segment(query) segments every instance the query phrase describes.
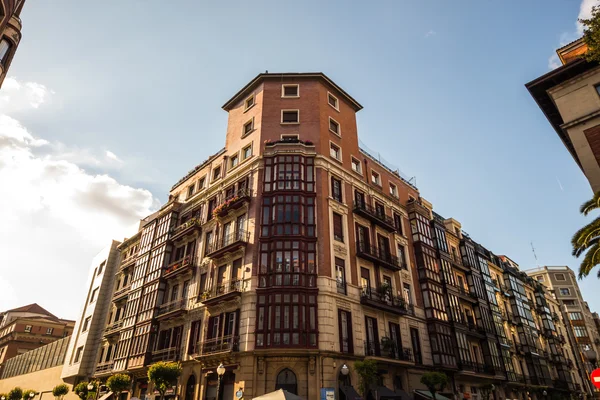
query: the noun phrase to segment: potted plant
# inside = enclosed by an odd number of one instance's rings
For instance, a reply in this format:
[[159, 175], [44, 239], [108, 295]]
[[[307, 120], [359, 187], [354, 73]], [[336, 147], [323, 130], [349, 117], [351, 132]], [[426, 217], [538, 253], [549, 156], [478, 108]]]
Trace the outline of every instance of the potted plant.
[[59, 384], [54, 387], [52, 391], [53, 396], [59, 400], [62, 400], [67, 393], [68, 395], [69, 389], [68, 385], [64, 384]]
[[390, 285], [384, 282], [377, 288], [377, 292], [379, 296], [382, 300], [388, 300], [390, 295], [391, 295], [391, 289]]

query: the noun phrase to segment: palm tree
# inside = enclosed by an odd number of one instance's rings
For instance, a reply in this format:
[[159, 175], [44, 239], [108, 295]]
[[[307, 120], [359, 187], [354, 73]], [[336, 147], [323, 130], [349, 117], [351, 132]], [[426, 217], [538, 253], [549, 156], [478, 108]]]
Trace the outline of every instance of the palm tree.
[[[577, 257], [586, 252], [585, 256], [580, 264], [578, 278], [581, 279], [589, 274], [593, 268], [600, 264], [600, 217], [597, 218], [576, 232], [571, 240], [573, 248], [572, 254]], [[600, 208], [600, 192], [597, 192], [592, 199], [582, 204], [580, 208], [581, 213], [586, 216], [592, 211]], [[597, 277], [600, 278], [600, 270]]]

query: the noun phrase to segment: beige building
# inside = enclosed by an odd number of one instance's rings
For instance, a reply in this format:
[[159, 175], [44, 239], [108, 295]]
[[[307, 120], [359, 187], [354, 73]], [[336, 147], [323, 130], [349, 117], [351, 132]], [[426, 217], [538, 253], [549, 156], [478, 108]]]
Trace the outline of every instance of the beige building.
[[587, 62], [582, 56], [587, 50], [587, 46], [582, 38], [557, 50], [562, 66], [526, 84], [527, 88], [571, 155], [587, 177], [595, 194], [600, 190], [600, 67], [597, 63]]
[[546, 266], [540, 268], [524, 271], [530, 276], [548, 288], [552, 292], [554, 297], [560, 303], [565, 325], [568, 330], [567, 334], [572, 339], [571, 346], [576, 355], [577, 361], [581, 369], [582, 380], [589, 384], [588, 374], [594, 369], [585, 352], [590, 349], [594, 350], [596, 354], [600, 354], [600, 335], [592, 313], [587, 303], [582, 297], [575, 274], [568, 266]]

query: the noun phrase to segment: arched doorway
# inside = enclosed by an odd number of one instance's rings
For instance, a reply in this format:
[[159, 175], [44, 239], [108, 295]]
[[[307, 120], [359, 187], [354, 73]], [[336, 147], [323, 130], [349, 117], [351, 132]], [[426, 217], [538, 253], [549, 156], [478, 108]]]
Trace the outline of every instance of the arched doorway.
[[295, 373], [291, 369], [286, 368], [279, 373], [277, 377], [276, 382], [275, 390], [283, 389], [293, 394], [297, 395], [297, 382]]
[[196, 380], [195, 375], [192, 374], [188, 379], [186, 386], [185, 395], [185, 400], [194, 400], [195, 396], [195, 392]]
[[347, 400], [347, 398], [346, 394], [342, 388], [346, 387], [347, 386], [351, 386], [351, 382], [350, 375], [351, 374], [345, 375], [340, 371], [338, 375], [338, 399], [343, 400]]

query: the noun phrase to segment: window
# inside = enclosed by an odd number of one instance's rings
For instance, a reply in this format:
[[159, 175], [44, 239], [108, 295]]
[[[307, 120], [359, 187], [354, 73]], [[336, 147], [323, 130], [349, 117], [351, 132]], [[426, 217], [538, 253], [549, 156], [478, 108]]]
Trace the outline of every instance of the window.
[[339, 161], [341, 161], [341, 151], [339, 147], [332, 143], [330, 145], [330, 156], [335, 159]]
[[595, 85], [595, 88], [598, 94], [600, 95], [600, 85]]
[[90, 303], [94, 302], [96, 299], [99, 288], [95, 288], [92, 293], [90, 299]]
[[555, 279], [559, 281], [564, 281], [566, 280], [564, 274], [560, 273], [560, 274], [558, 273], [554, 275]]
[[255, 99], [253, 94], [252, 96], [248, 97], [245, 101], [245, 111], [246, 111], [251, 108], [255, 103]]
[[187, 198], [188, 198], [192, 197], [195, 191], [195, 184], [193, 184], [188, 187]]
[[342, 185], [341, 180], [338, 179], [332, 176], [331, 181], [331, 191], [333, 199], [334, 199], [339, 202], [343, 202], [342, 195]]
[[563, 296], [568, 296], [570, 295], [570, 291], [569, 288], [560, 288], [559, 291], [560, 289], [560, 294]]
[[406, 268], [406, 251], [404, 246], [399, 244], [397, 246], [397, 256], [400, 260], [400, 265], [402, 268]]
[[573, 306], [577, 304], [575, 300], [564, 300], [563, 303], [568, 306]]
[[351, 317], [351, 313], [347, 311], [338, 309], [339, 338], [340, 336], [340, 352], [343, 353], [353, 354], [353, 347], [352, 332], [353, 330]]
[[397, 188], [394, 184], [390, 183], [389, 192], [390, 190], [390, 195], [395, 196], [393, 197], [398, 197], [398, 192]]
[[343, 224], [342, 215], [335, 213], [333, 213], [333, 223], [334, 239], [338, 241], [343, 242], [344, 241], [343, 234]]
[[91, 321], [91, 315], [84, 320], [84, 321], [82, 329], [82, 332], [86, 332], [89, 328], [89, 325]]
[[299, 97], [299, 85], [295, 84], [286, 84], [282, 85], [282, 97]]
[[576, 337], [586, 337], [588, 336], [586, 328], [583, 326], [574, 326], [573, 329]]
[[352, 170], [357, 173], [362, 174], [362, 170], [360, 161], [354, 158], [352, 158]]
[[337, 292], [341, 294], [346, 294], [346, 290], [345, 267], [345, 261], [335, 256], [335, 272], [337, 288]]
[[213, 169], [213, 181], [219, 179], [221, 175], [221, 168], [220, 166]]
[[341, 132], [339, 123], [332, 118], [330, 116], [329, 121], [329, 130], [337, 135], [341, 135]]
[[364, 292], [365, 289], [366, 290], [371, 290], [370, 279], [370, 271], [366, 268], [362, 267], [360, 268], [361, 276], [361, 280], [360, 282]]
[[81, 358], [81, 355], [83, 350], [83, 346], [82, 346], [78, 348], [77, 348], [74, 361], [76, 363], [80, 362]]
[[298, 124], [299, 122], [299, 110], [282, 110], [281, 115], [281, 123], [284, 124]]
[[252, 119], [246, 122], [243, 127], [243, 133], [242, 137], [243, 137], [251, 133], [254, 129], [254, 118], [252, 118]]
[[396, 229], [399, 234], [403, 234], [402, 225], [402, 217], [398, 214], [394, 212], [393, 214], [394, 224]]
[[106, 261], [103, 261], [98, 268], [97, 276], [98, 275], [100, 275], [102, 273], [103, 269], [106, 264]]
[[206, 177], [203, 177], [199, 179], [198, 184], [198, 190], [200, 190], [204, 188], [205, 187]]
[[328, 92], [328, 104], [334, 108], [335, 109], [339, 111], [339, 103], [337, 97], [336, 97], [332, 94]]
[[420, 342], [419, 336], [419, 332], [417, 328], [412, 328], [411, 326], [410, 330], [411, 342], [413, 348], [413, 352], [416, 365], [417, 364], [422, 364], [422, 358]]
[[8, 57], [8, 54], [12, 46], [12, 43], [7, 39], [5, 38], [0, 41], [0, 63], [4, 64]]
[[30, 331], [31, 333], [32, 327], [31, 325], [30, 325], [26, 325], [25, 329], [24, 331], [29, 333]]
[[375, 184], [379, 186], [381, 186], [381, 180], [380, 176], [377, 172], [373, 171], [372, 170], [372, 175], [371, 179], [373, 184]]
[[569, 315], [569, 319], [572, 320], [583, 320], [583, 318], [582, 313], [578, 312], [570, 312]]
[[54, 328], [47, 328], [46, 333], [46, 335], [52, 335], [53, 331]]
[[410, 285], [406, 283], [403, 283], [403, 290], [402, 294], [404, 299], [407, 304], [412, 304], [412, 300], [411, 295]]
[[542, 275], [540, 275], [536, 277], [537, 281], [540, 282], [544, 282], [544, 276]]
[[242, 149], [242, 156], [243, 160], [245, 160], [252, 156], [252, 145], [249, 145]]
[[236, 154], [230, 157], [230, 168], [235, 168], [239, 163], [239, 158], [238, 154]]

